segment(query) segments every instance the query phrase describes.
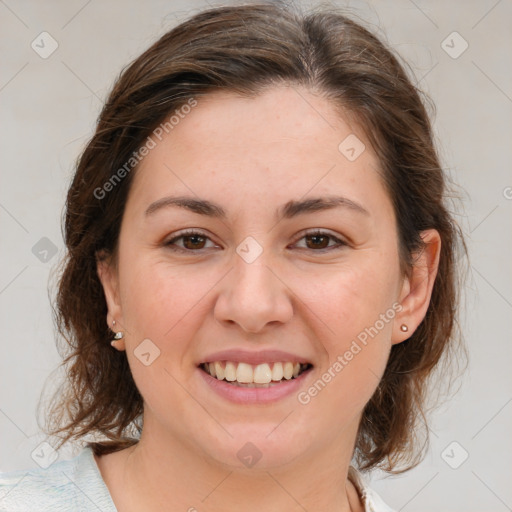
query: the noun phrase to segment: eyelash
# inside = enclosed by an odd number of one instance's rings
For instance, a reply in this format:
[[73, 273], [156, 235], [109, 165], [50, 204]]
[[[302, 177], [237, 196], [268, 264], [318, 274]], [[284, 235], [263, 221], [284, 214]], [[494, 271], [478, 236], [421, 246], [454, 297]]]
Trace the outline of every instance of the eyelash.
[[[328, 232], [316, 229], [305, 233], [294, 243], [296, 243], [304, 238], [316, 236], [327, 237], [337, 242], [337, 246], [333, 246], [317, 250], [305, 248], [307, 250], [323, 253], [335, 249], [340, 249], [349, 244], [331, 234]], [[199, 236], [209, 240], [211, 239], [202, 232], [193, 230], [186, 230], [163, 244], [170, 249], [177, 252], [186, 252], [190, 253], [195, 252], [200, 252], [206, 250], [206, 249], [191, 250], [182, 248], [177, 246], [172, 247], [176, 241], [188, 237]]]

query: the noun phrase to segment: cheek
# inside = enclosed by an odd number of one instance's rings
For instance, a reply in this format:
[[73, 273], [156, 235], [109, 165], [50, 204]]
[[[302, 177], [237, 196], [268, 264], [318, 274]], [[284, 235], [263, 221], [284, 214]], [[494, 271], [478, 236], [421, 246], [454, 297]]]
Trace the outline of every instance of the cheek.
[[[304, 294], [303, 299], [324, 323], [328, 328], [327, 342], [335, 349], [343, 348], [347, 341], [357, 338], [358, 335], [376, 324], [379, 331], [384, 335], [390, 335], [391, 329], [391, 321], [394, 314], [393, 304], [395, 299], [398, 274], [392, 271], [387, 267], [367, 258], [368, 263], [332, 270], [327, 269], [324, 275], [319, 276], [315, 279], [310, 279], [309, 286], [302, 286], [303, 290], [311, 292]], [[388, 314], [383, 325], [381, 317]]]
[[385, 369], [391, 347], [391, 335], [395, 310], [393, 306], [398, 274], [388, 270], [390, 266], [381, 265], [372, 257], [372, 264], [356, 266], [330, 273], [329, 279], [316, 279], [316, 286], [309, 287], [313, 292], [303, 300], [314, 312], [317, 318], [316, 323], [323, 334], [321, 342], [328, 358], [322, 365], [320, 378], [310, 391], [313, 396], [319, 396], [318, 405], [339, 404], [340, 409], [332, 411], [333, 415], [344, 414], [341, 409], [356, 411], [362, 409], [373, 393]]
[[123, 316], [126, 315], [125, 320], [131, 331], [139, 336], [153, 337], [160, 341], [183, 329], [197, 312], [196, 309], [202, 298], [215, 282], [196, 270], [189, 272], [184, 269], [154, 258], [139, 258], [128, 263], [126, 271], [121, 278], [124, 284], [122, 297], [123, 307]]
[[124, 274], [121, 267], [123, 317], [127, 326], [126, 353], [134, 380], [146, 404], [155, 414], [167, 410], [170, 406], [181, 414], [187, 397], [178, 383], [181, 379], [183, 368], [191, 368], [191, 342], [194, 338], [197, 327], [198, 318], [203, 314], [201, 299], [216, 282], [197, 272], [188, 273], [159, 260], [141, 257], [130, 261], [126, 259]]
[[[318, 411], [315, 415], [322, 419], [327, 424], [331, 424], [336, 431], [338, 425], [348, 423], [361, 413], [377, 388], [385, 368], [389, 353], [383, 346], [378, 346], [379, 341], [375, 339], [365, 346], [359, 343], [358, 348], [355, 344], [349, 350], [337, 355], [328, 368], [319, 375], [304, 392], [300, 397], [302, 403], [309, 403]], [[347, 357], [348, 352], [352, 355]]]

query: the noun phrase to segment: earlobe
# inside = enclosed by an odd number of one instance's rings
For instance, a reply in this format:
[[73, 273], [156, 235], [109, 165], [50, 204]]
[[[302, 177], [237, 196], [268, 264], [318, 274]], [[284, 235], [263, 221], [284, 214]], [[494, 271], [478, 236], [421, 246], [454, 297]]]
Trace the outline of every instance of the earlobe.
[[97, 269], [97, 274], [103, 289], [106, 302], [107, 303], [108, 313], [106, 320], [107, 324], [111, 330], [115, 329], [116, 324], [123, 325], [121, 305], [119, 300], [117, 272], [110, 260], [110, 258], [103, 253], [101, 253], [96, 255]]
[[392, 336], [392, 344], [400, 343], [411, 337], [414, 332], [423, 320], [429, 307], [431, 296], [438, 270], [441, 246], [441, 240], [438, 231], [434, 229], [422, 231], [421, 236], [425, 245], [413, 259], [413, 265], [409, 275], [405, 277], [400, 294], [402, 309], [396, 316]]
[[[120, 351], [125, 350], [125, 346], [123, 338], [124, 338], [124, 333], [121, 331], [116, 331], [115, 335], [113, 340], [111, 340], [111, 346], [116, 349]], [[114, 319], [112, 322], [112, 330], [115, 331], [116, 327], [116, 322]], [[119, 342], [119, 347], [118, 345]]]

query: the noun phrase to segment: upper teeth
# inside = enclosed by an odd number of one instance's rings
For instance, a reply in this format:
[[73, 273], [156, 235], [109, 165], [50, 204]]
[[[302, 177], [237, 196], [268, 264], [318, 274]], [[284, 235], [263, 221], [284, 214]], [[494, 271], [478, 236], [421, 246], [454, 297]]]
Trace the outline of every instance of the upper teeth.
[[219, 380], [226, 380], [231, 382], [265, 384], [274, 381], [281, 381], [283, 378], [289, 380], [293, 377], [297, 377], [302, 369], [307, 366], [299, 363], [285, 362], [265, 363], [254, 366], [243, 362], [238, 363], [229, 361], [225, 362], [216, 361], [216, 362], [205, 363], [203, 366], [211, 375]]

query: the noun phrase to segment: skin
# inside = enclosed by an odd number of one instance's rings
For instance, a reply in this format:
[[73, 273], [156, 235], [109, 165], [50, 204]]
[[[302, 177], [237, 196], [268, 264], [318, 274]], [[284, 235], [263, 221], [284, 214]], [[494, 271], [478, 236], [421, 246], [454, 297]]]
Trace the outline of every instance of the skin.
[[[392, 345], [404, 341], [413, 333], [426, 314], [438, 265], [441, 238], [435, 229], [421, 233], [426, 244], [409, 278], [400, 273], [394, 210], [378, 172], [378, 161], [361, 129], [338, 116], [329, 101], [307, 90], [285, 86], [272, 86], [253, 98], [243, 98], [223, 91], [198, 99], [198, 105], [151, 150], [136, 171], [123, 216], [117, 261], [98, 261], [98, 269], [108, 306], [107, 324], [125, 333], [115, 347], [125, 351], [136, 383], [144, 399], [144, 428], [140, 442], [133, 447], [95, 459], [119, 511], [233, 511], [363, 511], [362, 503], [347, 476], [363, 408], [373, 394], [384, 371]], [[295, 393], [272, 405], [234, 404], [212, 392], [199, 376], [196, 364], [213, 351], [235, 348], [251, 350], [279, 349], [306, 357], [314, 366], [300, 390], [306, 390], [344, 353], [359, 334], [397, 303], [403, 308], [307, 405], [300, 404]], [[288, 201], [339, 194], [363, 205], [368, 215], [343, 207], [277, 220], [274, 212]], [[227, 212], [227, 219], [220, 220], [175, 207], [164, 208], [148, 217], [143, 214], [151, 203], [167, 195], [187, 195], [219, 203]], [[338, 151], [339, 143], [354, 133], [367, 147], [353, 163]], [[133, 351], [147, 337], [160, 349], [160, 356], [147, 367], [136, 358]], [[264, 251], [253, 263], [246, 263], [235, 250], [248, 235], [254, 238]], [[235, 454], [250, 440], [263, 455], [253, 468], [245, 468]], [[174, 241], [179, 253], [164, 245], [185, 228], [197, 228], [207, 239]], [[338, 247], [335, 239], [313, 240], [303, 232], [318, 227], [348, 244]], [[401, 332], [400, 325], [407, 324], [409, 332]]]

